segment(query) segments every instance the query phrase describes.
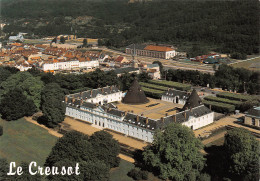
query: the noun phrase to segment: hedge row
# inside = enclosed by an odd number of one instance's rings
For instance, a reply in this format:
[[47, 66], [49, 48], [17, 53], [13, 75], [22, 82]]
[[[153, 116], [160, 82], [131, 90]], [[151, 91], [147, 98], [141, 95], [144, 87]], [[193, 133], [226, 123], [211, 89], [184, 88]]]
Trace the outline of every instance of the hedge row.
[[168, 87], [166, 87], [158, 85], [148, 83], [142, 82], [139, 83], [139, 84], [144, 87], [151, 88], [151, 89], [155, 89], [165, 91], [169, 90], [168, 89]]
[[210, 96], [208, 96], [203, 99], [210, 101], [219, 102], [223, 103], [230, 104], [234, 105], [236, 109], [240, 109], [240, 106], [244, 103], [241, 101], [232, 100], [228, 99], [219, 97]]
[[174, 88], [179, 90], [186, 91], [191, 90], [191, 85], [187, 84], [184, 84], [177, 82], [162, 80], [150, 80], [149, 83], [150, 83], [163, 86]]
[[227, 113], [234, 112], [235, 110], [235, 106], [230, 104], [223, 103], [211, 101], [203, 100], [203, 103], [209, 107], [211, 106], [211, 109], [216, 112], [223, 113]]
[[227, 98], [228, 99], [242, 101], [246, 101], [255, 99], [259, 99], [259, 97], [255, 96], [246, 95], [231, 93], [225, 92], [221, 92], [223, 93], [219, 93], [218, 92], [217, 97]]
[[164, 92], [164, 91], [153, 89], [148, 88], [144, 87], [142, 87], [142, 89], [147, 97], [149, 97], [157, 99], [161, 99], [161, 97]]

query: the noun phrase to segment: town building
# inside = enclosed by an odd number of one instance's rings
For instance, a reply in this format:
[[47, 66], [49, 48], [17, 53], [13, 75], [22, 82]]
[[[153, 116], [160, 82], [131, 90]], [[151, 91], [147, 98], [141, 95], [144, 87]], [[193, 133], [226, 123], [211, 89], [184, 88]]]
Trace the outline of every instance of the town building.
[[253, 126], [260, 127], [260, 107], [255, 107], [251, 109], [246, 112], [245, 111], [244, 122], [245, 124]]
[[157, 64], [146, 64], [145, 66], [144, 64], [143, 70], [148, 73], [148, 74], [151, 78], [156, 80], [161, 79], [161, 77], [160, 66]]
[[161, 100], [174, 103], [183, 105], [185, 104], [187, 99], [189, 96], [187, 92], [174, 89], [168, 89], [168, 91], [164, 92], [162, 95]]
[[[119, 110], [116, 105], [111, 103], [115, 100], [108, 97], [113, 97], [111, 94], [118, 98], [117, 101], [122, 100], [122, 93], [113, 86], [111, 92], [109, 87], [108, 87], [103, 90], [94, 90], [100, 93], [95, 93], [93, 100], [89, 91], [75, 94], [68, 95], [65, 97], [66, 111], [66, 115], [86, 122], [100, 129], [110, 129], [119, 133], [139, 139], [148, 142], [152, 142], [154, 133], [158, 129], [162, 129], [169, 124], [175, 122], [187, 126], [192, 129], [197, 129], [213, 122], [214, 117], [214, 113], [209, 109], [199, 102], [195, 95], [188, 99], [184, 107], [186, 109], [173, 115], [166, 116], [159, 119], [154, 119], [133, 113], [134, 112], [123, 110]], [[124, 98], [122, 102], [129, 105], [147, 103], [147, 99], [136, 80], [135, 80]], [[107, 94], [103, 92], [107, 90]], [[196, 93], [195, 89], [193, 94]], [[93, 101], [88, 101], [92, 99]]]
[[99, 61], [97, 60], [87, 61], [83, 61], [75, 60], [69, 61], [54, 59], [53, 61], [48, 63], [44, 63], [42, 66], [42, 70], [46, 72], [47, 71], [67, 70], [78, 69], [76, 68], [83, 69], [89, 69], [98, 68], [99, 66]]
[[157, 58], [166, 59], [170, 59], [176, 56], [177, 54], [176, 50], [172, 48], [167, 46], [149, 45], [142, 45], [136, 44], [138, 45], [133, 44], [127, 47], [126, 48], [126, 53], [129, 54], [134, 55], [145, 56]]
[[18, 35], [14, 36], [10, 36], [9, 38], [9, 42], [19, 41], [23, 42], [24, 40], [23, 34], [25, 34], [20, 32], [19, 31]]

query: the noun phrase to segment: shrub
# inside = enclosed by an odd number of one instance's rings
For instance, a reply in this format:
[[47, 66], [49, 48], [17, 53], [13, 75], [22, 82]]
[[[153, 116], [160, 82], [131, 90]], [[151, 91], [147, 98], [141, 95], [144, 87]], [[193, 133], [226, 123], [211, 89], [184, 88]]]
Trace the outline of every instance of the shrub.
[[0, 125], [0, 136], [4, 135], [3, 134], [3, 126]]
[[232, 93], [224, 92], [220, 93], [219, 93], [215, 96], [225, 98], [233, 100], [244, 101], [253, 100], [251, 99], [256, 99], [259, 97], [255, 96], [245, 95]]
[[161, 97], [164, 92], [164, 91], [153, 89], [148, 88], [144, 87], [142, 87], [142, 89], [146, 95], [146, 96], [157, 99], [161, 99]]
[[161, 81], [155, 80], [150, 80], [149, 83], [159, 85], [173, 88], [184, 91], [187, 91], [191, 89], [191, 85], [187, 84], [184, 84], [177, 82], [162, 80]]
[[208, 106], [211, 106], [211, 109], [216, 112], [224, 113], [228, 113], [236, 111], [235, 110], [235, 106], [230, 104], [223, 103], [211, 101], [203, 100], [203, 103]]
[[237, 101], [224, 98], [211, 96], [208, 96], [204, 98], [205, 100], [218, 102], [230, 104], [234, 105], [236, 108], [237, 109], [241, 108], [239, 107], [244, 103], [241, 101]]
[[162, 86], [157, 85], [143, 82], [138, 83], [143, 87], [154, 89], [165, 91], [169, 90], [168, 89], [168, 87]]
[[148, 178], [148, 171], [137, 170], [136, 168], [132, 169], [128, 172], [128, 173], [127, 175], [135, 180], [147, 180]]

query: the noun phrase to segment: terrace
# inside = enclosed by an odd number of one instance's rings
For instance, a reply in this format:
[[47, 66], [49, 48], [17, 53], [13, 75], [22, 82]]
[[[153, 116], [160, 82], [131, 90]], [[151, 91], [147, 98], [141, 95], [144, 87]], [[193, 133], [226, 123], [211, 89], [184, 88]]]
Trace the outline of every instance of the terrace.
[[[134, 114], [143, 115], [144, 117], [148, 117], [152, 119], [160, 119], [161, 117], [165, 117], [166, 114], [172, 115], [176, 113], [176, 109], [172, 109], [175, 108], [182, 108], [182, 105], [171, 103], [156, 99], [148, 98], [150, 100], [148, 103], [139, 105], [132, 105], [121, 103], [121, 102], [116, 104], [119, 110], [123, 111], [132, 112], [132, 110]], [[173, 111], [168, 111], [171, 110]], [[154, 106], [151, 106], [152, 105]]]

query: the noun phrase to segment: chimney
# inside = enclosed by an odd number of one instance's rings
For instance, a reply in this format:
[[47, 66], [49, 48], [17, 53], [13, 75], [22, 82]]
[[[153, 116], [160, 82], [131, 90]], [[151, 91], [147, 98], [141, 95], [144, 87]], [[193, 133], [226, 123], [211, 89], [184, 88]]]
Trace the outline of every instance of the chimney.
[[185, 120], [187, 116], [186, 114], [186, 110], [184, 113]]
[[168, 113], [164, 114], [167, 116], [168, 116]]
[[72, 102], [73, 104], [75, 101], [75, 99], [73, 95]]
[[141, 116], [145, 115], [143, 114], [142, 112]]
[[149, 121], [148, 122], [148, 117], [146, 117], [146, 125], [147, 125]]
[[65, 102], [68, 102], [68, 98], [69, 97], [65, 96]]
[[83, 99], [81, 99], [81, 106], [83, 103]]
[[112, 91], [112, 86], [110, 86], [110, 91]]
[[176, 115], [174, 115], [174, 122], [178, 121], [176, 119]]
[[82, 92], [80, 92], [80, 97], [82, 97]]
[[164, 119], [165, 118], [161, 117], [161, 120], [164, 124]]
[[92, 98], [93, 89], [91, 89], [90, 94], [91, 92], [91, 96]]
[[139, 121], [139, 115], [137, 115], [136, 120], [138, 123]]
[[101, 89], [102, 93], [104, 92], [104, 88]]
[[209, 104], [209, 109], [212, 110], [211, 104], [210, 106]]

